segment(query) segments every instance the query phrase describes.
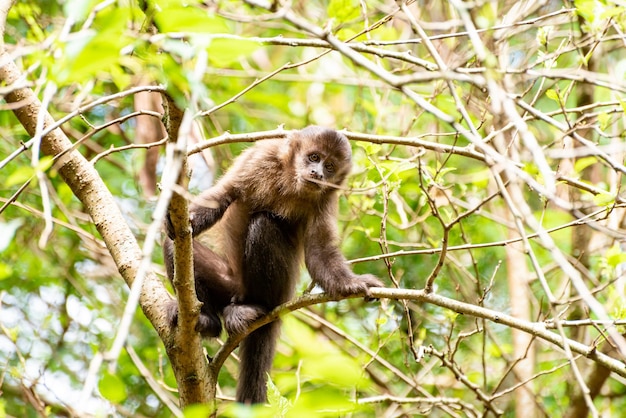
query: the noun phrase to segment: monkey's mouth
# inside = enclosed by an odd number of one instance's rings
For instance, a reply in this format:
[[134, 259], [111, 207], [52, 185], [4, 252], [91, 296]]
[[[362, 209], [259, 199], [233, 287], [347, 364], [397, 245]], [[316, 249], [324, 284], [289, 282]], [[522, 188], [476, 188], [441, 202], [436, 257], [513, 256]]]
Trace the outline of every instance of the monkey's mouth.
[[306, 186], [317, 189], [322, 189], [327, 183], [321, 180], [317, 179], [313, 177], [304, 177], [303, 179]]

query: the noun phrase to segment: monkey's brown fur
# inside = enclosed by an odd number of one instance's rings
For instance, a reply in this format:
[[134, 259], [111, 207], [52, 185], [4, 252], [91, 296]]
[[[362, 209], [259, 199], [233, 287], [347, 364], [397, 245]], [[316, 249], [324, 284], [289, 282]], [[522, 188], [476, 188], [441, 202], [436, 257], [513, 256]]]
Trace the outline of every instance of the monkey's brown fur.
[[[342, 185], [351, 169], [351, 149], [346, 136], [334, 130], [312, 126], [291, 134], [287, 140], [270, 140], [262, 141], [243, 152], [216, 185], [202, 193], [190, 208], [190, 219], [194, 237], [217, 223], [220, 233], [215, 252], [194, 241], [194, 269], [198, 299], [204, 303], [197, 329], [205, 337], [218, 336], [221, 330], [220, 314], [223, 318], [226, 330], [231, 334], [243, 333], [252, 321], [292, 297], [303, 257], [312, 280], [332, 296], [359, 294], [369, 295], [369, 288], [383, 285], [374, 275], [356, 275], [349, 268], [337, 245], [336, 217], [338, 190], [335, 186]], [[236, 400], [246, 403], [266, 402], [266, 377], [271, 367], [280, 326], [279, 320], [257, 329], [244, 339], [239, 350], [241, 362]], [[172, 228], [168, 222], [168, 236], [163, 244], [168, 278], [173, 279]], [[172, 325], [177, 323], [177, 305], [174, 300], [167, 308]]]

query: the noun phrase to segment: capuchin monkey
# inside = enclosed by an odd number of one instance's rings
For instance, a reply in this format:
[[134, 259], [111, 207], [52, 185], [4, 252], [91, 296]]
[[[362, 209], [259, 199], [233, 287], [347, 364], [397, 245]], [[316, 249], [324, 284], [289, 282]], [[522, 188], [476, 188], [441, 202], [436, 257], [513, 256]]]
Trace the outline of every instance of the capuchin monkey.
[[[222, 329], [220, 315], [228, 334], [235, 335], [243, 333], [251, 323], [277, 306], [293, 298], [302, 258], [313, 281], [332, 297], [360, 294], [369, 296], [369, 288], [382, 286], [381, 281], [372, 274], [357, 275], [351, 271], [339, 249], [336, 216], [338, 204], [338, 186], [343, 184], [351, 169], [351, 149], [346, 136], [334, 130], [312, 126], [292, 132], [286, 140], [263, 140], [241, 153], [227, 172], [214, 186], [200, 194], [190, 206], [190, 220], [194, 237], [212, 227], [218, 228], [218, 241], [213, 243], [214, 251], [194, 240], [194, 272], [197, 296], [203, 305], [196, 330], [204, 337], [217, 337]], [[272, 363], [281, 323], [277, 320], [254, 331], [242, 341], [239, 351], [241, 361], [236, 400], [243, 403], [261, 403], [266, 401], [266, 382]], [[173, 279], [173, 239], [175, 232], [168, 217], [164, 254], [168, 278]], [[178, 317], [178, 304], [173, 300], [167, 307], [170, 324], [175, 327]]]

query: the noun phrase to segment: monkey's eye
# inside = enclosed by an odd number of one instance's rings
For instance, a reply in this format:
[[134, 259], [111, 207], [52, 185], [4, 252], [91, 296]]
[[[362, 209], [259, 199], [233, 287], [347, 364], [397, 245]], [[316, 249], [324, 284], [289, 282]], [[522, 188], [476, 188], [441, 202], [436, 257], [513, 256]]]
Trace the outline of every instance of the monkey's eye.
[[335, 168], [334, 164], [329, 162], [325, 164], [325, 168], [329, 173], [333, 173], [335, 169]]
[[318, 162], [320, 161], [320, 157], [319, 155], [314, 153], [309, 155], [309, 160], [312, 162]]

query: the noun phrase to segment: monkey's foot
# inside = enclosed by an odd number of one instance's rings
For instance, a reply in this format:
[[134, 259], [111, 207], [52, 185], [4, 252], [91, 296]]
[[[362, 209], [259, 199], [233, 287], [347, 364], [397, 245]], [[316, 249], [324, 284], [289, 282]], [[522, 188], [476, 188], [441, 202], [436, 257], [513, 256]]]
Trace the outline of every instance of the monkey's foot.
[[218, 316], [214, 314], [209, 314], [201, 313], [198, 319], [195, 329], [204, 338], [212, 338], [217, 337], [220, 335], [222, 328], [221, 322]]
[[244, 333], [248, 329], [249, 325], [266, 313], [265, 309], [259, 306], [253, 305], [247, 305], [229, 304], [224, 310], [223, 317], [224, 315], [224, 325], [229, 335], [236, 335]]
[[[221, 322], [218, 316], [212, 313], [207, 314], [205, 313], [201, 313], [198, 319], [195, 329], [204, 338], [213, 338], [220, 335], [222, 328]], [[178, 324], [178, 304], [176, 300], [170, 300], [166, 306], [166, 315], [171, 328], [175, 328]]]

